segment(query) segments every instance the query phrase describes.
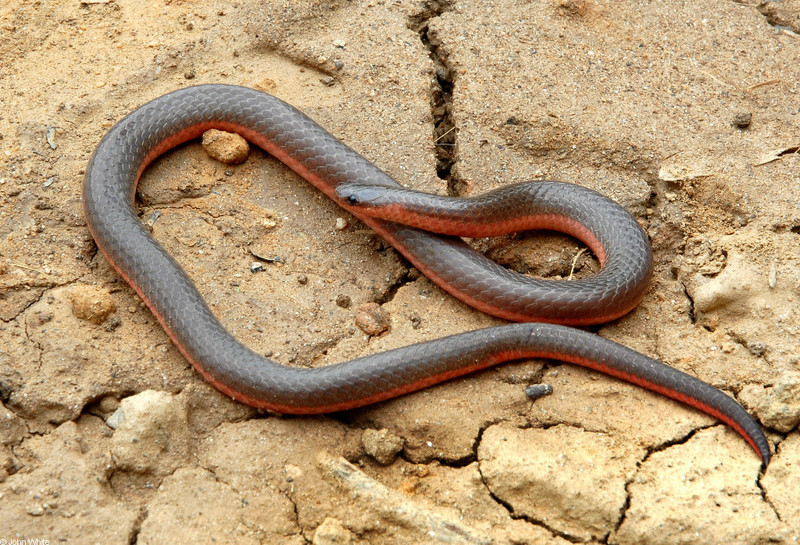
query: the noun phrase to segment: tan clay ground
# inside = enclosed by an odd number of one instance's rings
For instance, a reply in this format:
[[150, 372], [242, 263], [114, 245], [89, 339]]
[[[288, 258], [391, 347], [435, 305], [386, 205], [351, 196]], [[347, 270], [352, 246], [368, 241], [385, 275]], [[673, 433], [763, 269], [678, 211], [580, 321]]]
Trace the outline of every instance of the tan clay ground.
[[[0, 545], [25, 538], [57, 543], [301, 543], [712, 544], [796, 543], [800, 537], [800, 312], [800, 2], [712, 1], [469, 0], [437, 1], [6, 0], [0, 12]], [[81, 216], [81, 183], [87, 160], [104, 133], [132, 108], [174, 89], [207, 81], [240, 84], [268, 91], [295, 105], [404, 184], [421, 190], [466, 195], [533, 178], [561, 179], [597, 189], [625, 205], [649, 232], [657, 268], [646, 300], [629, 315], [598, 333], [687, 371], [734, 395], [764, 424], [777, 453], [766, 474], [742, 438], [713, 419], [654, 394], [573, 366], [535, 360], [508, 365], [367, 409], [326, 417], [279, 418], [236, 404], [215, 391], [191, 369], [146, 308], [97, 251]], [[171, 153], [147, 170], [139, 194], [142, 219], [199, 284], [216, 313], [243, 343], [288, 365], [317, 366], [499, 322], [453, 300], [408, 266], [395, 251], [259, 149], [239, 167], [217, 163], [195, 142]], [[580, 245], [552, 234], [479, 242], [494, 259], [530, 274], [566, 276]], [[355, 325], [360, 306], [371, 301], [389, 316], [390, 331], [370, 338]], [[554, 385], [553, 395], [531, 403], [523, 387], [540, 381]], [[579, 273], [589, 274], [595, 264], [584, 256]], [[456, 152], [452, 166], [436, 149]]]

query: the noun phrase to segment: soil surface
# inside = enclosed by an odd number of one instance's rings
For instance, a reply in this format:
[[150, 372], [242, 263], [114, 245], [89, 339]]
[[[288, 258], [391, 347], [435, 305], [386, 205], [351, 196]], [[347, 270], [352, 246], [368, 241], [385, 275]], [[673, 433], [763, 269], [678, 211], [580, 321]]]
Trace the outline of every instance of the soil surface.
[[[800, 2], [588, 0], [314, 0], [297, 2], [157, 0], [40, 0], [0, 5], [0, 514], [0, 544], [34, 538], [51, 543], [281, 543], [716, 544], [795, 543], [800, 537], [800, 311]], [[599, 190], [624, 205], [649, 233], [657, 262], [652, 286], [639, 308], [596, 332], [699, 377], [737, 398], [765, 427], [776, 454], [767, 471], [741, 437], [712, 418], [647, 391], [574, 366], [541, 360], [509, 364], [365, 409], [321, 417], [280, 417], [237, 404], [214, 390], [191, 368], [142, 302], [99, 253], [82, 219], [81, 185], [88, 158], [106, 131], [130, 110], [171, 90], [208, 81], [239, 84], [267, 91], [294, 105], [406, 186], [430, 192], [467, 196], [526, 179], [559, 179]], [[142, 220], [187, 270], [224, 324], [246, 345], [289, 366], [318, 366], [500, 322], [458, 303], [418, 273], [390, 247], [274, 159], [256, 148], [236, 167], [216, 162], [196, 141], [169, 153], [146, 170], [137, 193]], [[474, 242], [496, 261], [527, 274], [549, 277], [592, 274], [597, 264], [578, 242], [560, 235], [530, 234]], [[539, 382], [553, 385], [554, 393], [532, 402], [523, 389]]]

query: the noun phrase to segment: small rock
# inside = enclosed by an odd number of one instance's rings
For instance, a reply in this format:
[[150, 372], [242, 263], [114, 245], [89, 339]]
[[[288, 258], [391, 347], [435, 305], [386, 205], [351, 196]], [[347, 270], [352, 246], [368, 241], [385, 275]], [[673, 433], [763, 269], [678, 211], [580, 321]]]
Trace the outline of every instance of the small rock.
[[115, 430], [119, 428], [124, 422], [124, 413], [121, 408], [117, 408], [106, 420], [106, 424], [111, 428]]
[[116, 307], [110, 293], [106, 290], [84, 285], [78, 285], [72, 290], [71, 294], [72, 310], [74, 315], [79, 318], [99, 325], [107, 319], [109, 315], [115, 311]]
[[535, 400], [539, 398], [553, 393], [553, 389], [552, 385], [548, 384], [537, 384], [528, 386], [525, 390], [526, 394], [530, 399]]
[[26, 508], [27, 513], [32, 516], [42, 516], [45, 512], [44, 506], [39, 503], [33, 503]]
[[752, 119], [752, 114], [749, 112], [739, 112], [734, 115], [732, 121], [732, 125], [737, 128], [742, 129], [748, 128], [750, 126]]
[[46, 133], [46, 139], [50, 147], [54, 150], [58, 148], [58, 146], [54, 141], [56, 133], [56, 129], [53, 127], [49, 127]]
[[337, 296], [335, 301], [338, 306], [342, 308], [349, 308], [352, 302], [350, 297], [346, 295], [342, 294], [337, 295]]
[[225, 164], [233, 165], [242, 163], [247, 159], [249, 152], [249, 145], [245, 139], [238, 134], [212, 129], [207, 131], [203, 134], [202, 143], [204, 149], [209, 156]]
[[347, 222], [344, 218], [338, 217], [336, 220], [336, 229], [341, 231], [347, 228]]
[[356, 325], [366, 334], [372, 336], [377, 336], [389, 330], [390, 326], [390, 317], [389, 313], [376, 303], [372, 302], [368, 302], [361, 305], [358, 309], [355, 321]]
[[113, 416], [112, 422], [118, 426], [112, 438], [111, 453], [118, 469], [139, 473], [147, 473], [163, 476], [171, 473], [187, 461], [189, 450], [189, 435], [187, 413], [183, 403], [167, 392], [148, 390], [123, 399], [119, 410], [122, 414]]
[[106, 321], [104, 325], [104, 329], [109, 332], [113, 331], [122, 325], [122, 322], [119, 316], [113, 315]]
[[747, 347], [751, 354], [757, 357], [761, 357], [767, 351], [768, 347], [764, 342], [756, 341], [748, 344], [747, 343]]
[[397, 455], [402, 449], [404, 445], [404, 439], [386, 429], [377, 430], [371, 429], [365, 429], [362, 435], [362, 444], [365, 452], [377, 461], [380, 465], [388, 465], [394, 462]]
[[353, 542], [353, 534], [338, 520], [328, 516], [316, 529], [312, 542], [313, 545], [347, 545]]

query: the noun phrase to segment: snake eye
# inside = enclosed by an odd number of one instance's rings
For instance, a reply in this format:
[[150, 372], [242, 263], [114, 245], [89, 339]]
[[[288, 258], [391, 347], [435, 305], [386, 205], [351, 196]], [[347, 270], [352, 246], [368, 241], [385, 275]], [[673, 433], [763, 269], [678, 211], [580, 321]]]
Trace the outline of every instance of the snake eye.
[[358, 198], [354, 195], [350, 195], [347, 199], [348, 204], [353, 205], [357, 205], [359, 202]]

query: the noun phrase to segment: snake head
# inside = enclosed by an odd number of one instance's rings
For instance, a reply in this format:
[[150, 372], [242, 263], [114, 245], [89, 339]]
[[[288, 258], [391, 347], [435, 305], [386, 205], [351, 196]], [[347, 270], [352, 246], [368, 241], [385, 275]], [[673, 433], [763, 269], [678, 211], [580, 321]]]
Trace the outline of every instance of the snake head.
[[372, 185], [349, 183], [345, 183], [337, 187], [335, 191], [337, 197], [347, 202], [348, 205], [354, 206], [365, 207], [369, 206], [373, 207], [380, 206], [385, 203], [388, 188]]

